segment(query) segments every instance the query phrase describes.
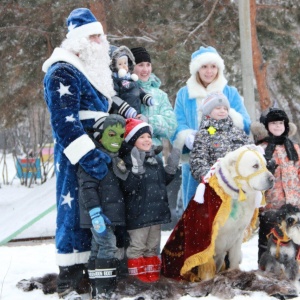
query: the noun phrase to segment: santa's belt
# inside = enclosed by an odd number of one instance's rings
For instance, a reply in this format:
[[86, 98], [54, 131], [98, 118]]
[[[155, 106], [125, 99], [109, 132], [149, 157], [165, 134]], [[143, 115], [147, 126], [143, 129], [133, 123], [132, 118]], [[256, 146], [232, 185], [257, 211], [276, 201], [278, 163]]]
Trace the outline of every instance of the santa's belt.
[[79, 112], [79, 119], [81, 120], [94, 119], [95, 121], [102, 117], [107, 116], [110, 114], [106, 112], [97, 111], [83, 110], [82, 110], [80, 111]]

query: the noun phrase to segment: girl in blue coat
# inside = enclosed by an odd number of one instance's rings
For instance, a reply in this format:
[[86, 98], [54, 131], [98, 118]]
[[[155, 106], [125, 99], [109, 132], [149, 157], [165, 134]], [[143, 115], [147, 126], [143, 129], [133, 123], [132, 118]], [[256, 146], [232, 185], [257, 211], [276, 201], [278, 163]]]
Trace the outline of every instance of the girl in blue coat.
[[195, 135], [199, 127], [202, 116], [201, 107], [203, 99], [209, 94], [213, 92], [223, 92], [228, 99], [231, 107], [240, 115], [240, 127], [249, 135], [250, 118], [247, 112], [242, 99], [235, 87], [227, 85], [227, 81], [224, 75], [224, 62], [214, 47], [201, 47], [199, 49], [192, 54], [189, 68], [191, 75], [185, 86], [178, 91], [174, 109], [178, 125], [175, 133], [172, 139], [173, 145], [177, 148], [182, 149], [183, 156], [182, 157], [182, 196], [184, 209], [186, 208], [191, 198], [195, 193], [198, 183], [193, 177], [191, 173], [188, 161], [189, 157], [189, 153], [193, 146]]

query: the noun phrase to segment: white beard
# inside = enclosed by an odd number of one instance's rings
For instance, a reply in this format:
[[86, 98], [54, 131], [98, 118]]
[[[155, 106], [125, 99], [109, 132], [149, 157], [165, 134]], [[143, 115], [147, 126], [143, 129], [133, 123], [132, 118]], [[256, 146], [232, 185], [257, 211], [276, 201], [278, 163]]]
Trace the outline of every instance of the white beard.
[[113, 87], [112, 73], [110, 67], [111, 60], [109, 54], [109, 43], [106, 38], [106, 36], [101, 36], [101, 43], [99, 44], [92, 42], [86, 37], [78, 39], [67, 39], [63, 41], [61, 47], [72, 52], [78, 56], [82, 62], [85, 70], [88, 75], [93, 81], [97, 85], [96, 88], [106, 96], [112, 97], [116, 94]]

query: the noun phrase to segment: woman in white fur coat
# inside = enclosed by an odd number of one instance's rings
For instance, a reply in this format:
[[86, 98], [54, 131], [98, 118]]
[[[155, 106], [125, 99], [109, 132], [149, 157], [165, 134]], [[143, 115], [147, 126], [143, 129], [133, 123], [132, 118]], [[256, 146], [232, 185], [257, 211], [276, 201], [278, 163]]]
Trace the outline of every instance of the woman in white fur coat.
[[243, 100], [235, 87], [227, 85], [227, 81], [224, 75], [224, 62], [214, 47], [201, 47], [199, 49], [192, 54], [189, 68], [191, 75], [185, 86], [178, 91], [174, 109], [177, 120], [178, 126], [172, 140], [174, 146], [182, 150], [182, 197], [184, 209], [187, 207], [188, 203], [193, 196], [199, 183], [193, 177], [190, 170], [189, 161], [189, 153], [193, 146], [194, 139], [202, 117], [201, 107], [203, 99], [210, 93], [219, 91], [225, 94], [229, 101], [231, 109], [231, 115], [234, 114], [233, 118], [235, 126], [239, 127], [249, 134], [250, 123], [251, 123], [249, 115], [244, 105]]

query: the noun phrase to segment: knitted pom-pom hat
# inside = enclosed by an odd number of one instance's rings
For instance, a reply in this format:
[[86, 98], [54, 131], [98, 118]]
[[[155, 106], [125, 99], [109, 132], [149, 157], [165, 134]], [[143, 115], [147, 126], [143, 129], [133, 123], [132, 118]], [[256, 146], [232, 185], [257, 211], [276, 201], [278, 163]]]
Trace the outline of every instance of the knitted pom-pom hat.
[[67, 25], [68, 29], [67, 38], [78, 38], [87, 37], [91, 35], [93, 35], [100, 34], [100, 35], [104, 34], [103, 28], [101, 24], [95, 17], [89, 9], [85, 8], [79, 8], [72, 11], [67, 19]]
[[201, 46], [200, 48], [191, 55], [190, 70], [190, 74], [192, 75], [196, 74], [199, 70], [200, 67], [204, 65], [209, 63], [213, 63], [217, 65], [218, 68], [220, 73], [223, 73], [225, 66], [224, 67], [224, 62], [220, 55], [218, 53], [216, 49], [210, 46], [209, 47], [205, 47]]
[[228, 108], [229, 111], [230, 107], [230, 106], [228, 98], [221, 92], [210, 93], [204, 100], [203, 98], [202, 107], [203, 115], [210, 115], [211, 112], [215, 107], [220, 106], [224, 106]]
[[125, 142], [126, 142], [131, 145], [134, 146], [134, 145], [136, 141], [141, 135], [145, 133], [149, 133], [152, 137], [152, 128], [149, 124], [138, 119], [128, 118], [130, 119], [126, 119], [125, 133], [124, 138], [125, 136]]

